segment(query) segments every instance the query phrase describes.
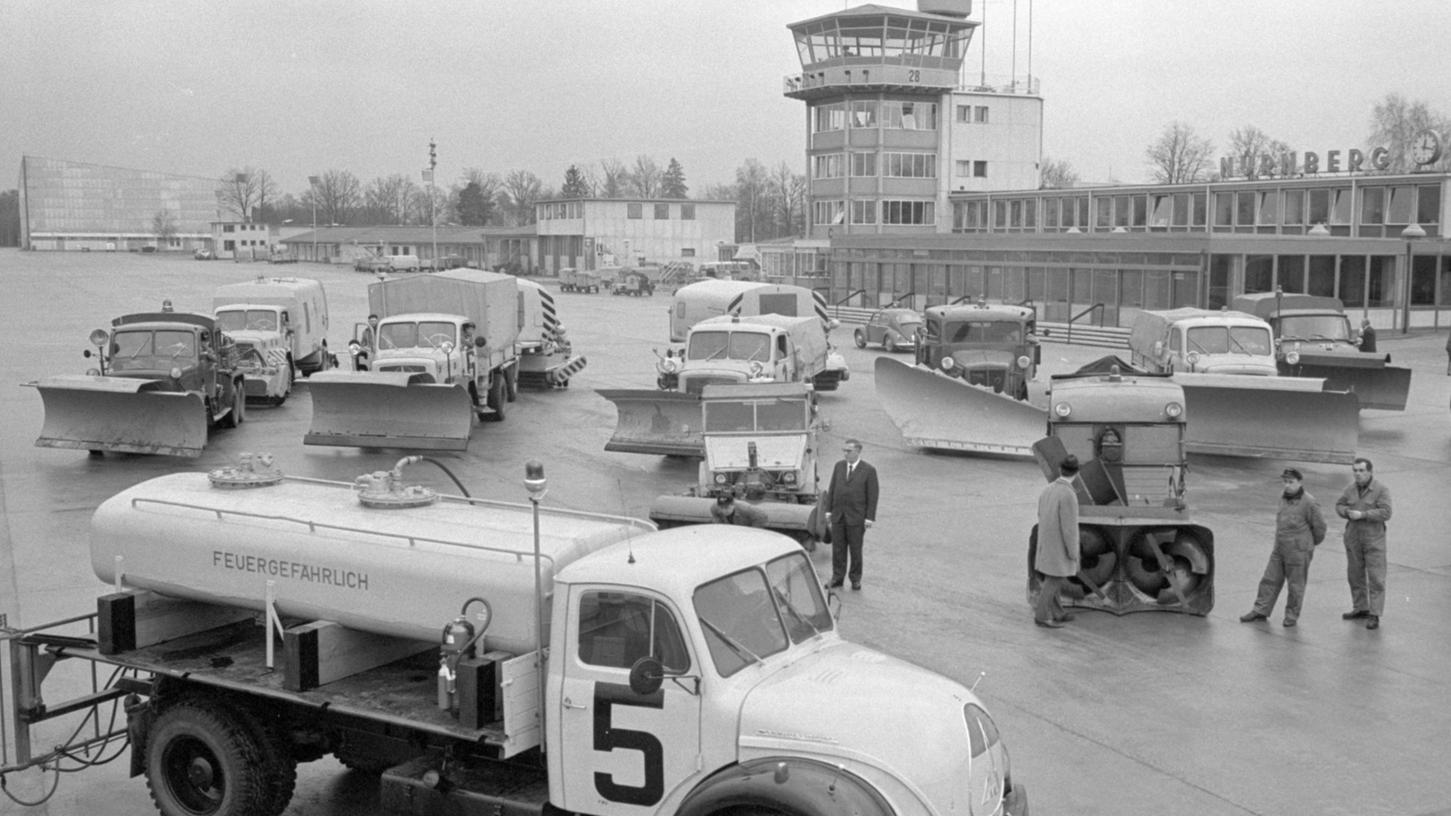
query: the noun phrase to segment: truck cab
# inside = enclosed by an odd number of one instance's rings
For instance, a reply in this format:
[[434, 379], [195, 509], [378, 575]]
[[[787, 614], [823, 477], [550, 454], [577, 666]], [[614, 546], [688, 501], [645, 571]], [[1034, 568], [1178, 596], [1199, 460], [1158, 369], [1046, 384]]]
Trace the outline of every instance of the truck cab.
[[977, 304], [950, 305], [931, 307], [925, 310], [921, 338], [916, 351], [917, 363], [1020, 400], [1028, 399], [1027, 383], [1035, 378], [1042, 351], [1035, 335], [1036, 315], [1031, 307], [1002, 304], [989, 304], [980, 300]]
[[824, 366], [827, 351], [825, 337], [816, 324], [815, 318], [788, 318], [777, 315], [762, 315], [749, 318], [725, 316], [703, 320], [690, 330], [681, 358], [666, 357], [661, 360], [660, 375], [675, 374], [677, 390], [697, 395], [706, 384], [761, 382], [787, 382], [808, 380]]
[[[645, 813], [715, 814], [741, 807], [806, 814], [919, 814], [953, 812], [951, 803], [974, 802], [972, 812], [993, 813], [1024, 795], [1012, 786], [1008, 758], [991, 719], [969, 690], [944, 678], [840, 639], [809, 558], [787, 538], [766, 531], [732, 528], [731, 546], [709, 546], [718, 529], [698, 524], [615, 545], [563, 568], [555, 578], [555, 620], [566, 621], [552, 632], [546, 699], [550, 801], [568, 811], [601, 815]], [[875, 717], [842, 716], [841, 711], [868, 711], [883, 705], [886, 689], [912, 689], [912, 695], [892, 697], [893, 714], [913, 724], [910, 730], [883, 729]], [[632, 563], [624, 583], [619, 569]]]
[[1271, 328], [1265, 320], [1245, 312], [1182, 308], [1165, 311], [1143, 311], [1136, 316], [1129, 339], [1134, 364], [1152, 373], [1172, 373], [1179, 372], [1271, 376], [1277, 373]]
[[154, 380], [153, 391], [192, 392], [204, 395], [210, 417], [216, 418], [233, 407], [230, 372], [235, 368], [237, 352], [233, 339], [219, 329], [211, 317], [199, 314], [164, 311], [156, 313], [133, 313], [112, 319], [113, 329], [103, 343], [100, 373], [114, 377]]
[[329, 350], [326, 336], [329, 326], [329, 315], [325, 291], [321, 282], [312, 279], [284, 277], [259, 277], [250, 281], [218, 287], [213, 297], [213, 309], [221, 328], [240, 342], [247, 342], [266, 357], [272, 357], [274, 348], [282, 350], [292, 378], [325, 370], [336, 365]]
[[1377, 356], [1390, 363], [1389, 354], [1369, 355], [1360, 351], [1358, 332], [1353, 331], [1340, 299], [1306, 294], [1266, 292], [1235, 296], [1233, 306], [1236, 310], [1255, 315], [1269, 323], [1273, 332], [1277, 359], [1283, 373], [1293, 374], [1293, 368], [1306, 356], [1320, 357], [1331, 356], [1349, 359], [1365, 356]]
[[376, 351], [372, 366], [374, 371], [384, 371], [426, 373], [437, 383], [451, 384], [468, 379], [472, 367], [470, 357], [474, 350], [472, 332], [474, 325], [463, 316], [437, 313], [401, 314], [380, 320], [374, 342]]
[[727, 492], [750, 499], [795, 502], [815, 502], [818, 491], [816, 435], [818, 424], [815, 392], [805, 383], [765, 383], [745, 386], [706, 386], [702, 392], [702, 428], [705, 456], [701, 464], [698, 495], [713, 497]]

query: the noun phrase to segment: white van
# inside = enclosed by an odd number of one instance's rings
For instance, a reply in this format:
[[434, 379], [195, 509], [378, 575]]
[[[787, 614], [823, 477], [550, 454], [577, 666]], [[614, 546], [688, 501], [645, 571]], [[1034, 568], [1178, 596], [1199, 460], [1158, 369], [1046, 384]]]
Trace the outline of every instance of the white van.
[[421, 264], [418, 256], [413, 254], [389, 255], [388, 259], [391, 269], [395, 271], [415, 271], [419, 269]]
[[1274, 344], [1269, 323], [1248, 313], [1225, 310], [1220, 311], [1191, 308], [1181, 308], [1164, 311], [1144, 311], [1137, 315], [1131, 331], [1130, 344], [1134, 363], [1153, 373], [1182, 372], [1271, 376], [1277, 374]]
[[328, 349], [326, 336], [329, 320], [325, 291], [321, 282], [313, 279], [263, 276], [252, 280], [217, 287], [213, 300], [214, 313], [222, 329], [239, 341], [247, 340], [264, 353], [271, 348], [280, 348], [295, 372], [307, 375], [336, 365]]

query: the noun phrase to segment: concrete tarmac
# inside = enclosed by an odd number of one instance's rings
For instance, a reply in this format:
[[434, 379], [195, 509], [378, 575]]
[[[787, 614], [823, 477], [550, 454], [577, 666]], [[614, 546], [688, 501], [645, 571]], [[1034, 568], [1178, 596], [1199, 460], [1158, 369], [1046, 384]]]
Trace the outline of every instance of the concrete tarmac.
[[[1451, 814], [1451, 538], [1446, 496], [1451, 496], [1451, 377], [1445, 376], [1445, 334], [1380, 332], [1380, 346], [1414, 371], [1408, 410], [1362, 412], [1359, 447], [1394, 494], [1387, 604], [1380, 631], [1339, 618], [1350, 606], [1340, 522], [1329, 508], [1351, 477], [1349, 466], [1295, 463], [1331, 519], [1331, 533], [1316, 552], [1299, 627], [1281, 627], [1282, 608], [1266, 623], [1242, 625], [1271, 546], [1281, 461], [1194, 457], [1187, 482], [1195, 520], [1215, 532], [1217, 603], [1209, 615], [1082, 613], [1061, 631], [1034, 628], [1025, 598], [1026, 543], [1043, 477], [1029, 461], [927, 453], [909, 448], [880, 408], [872, 386], [873, 360], [886, 352], [852, 347], [849, 331], [837, 329], [853, 378], [820, 400], [831, 428], [822, 444], [824, 473], [846, 437], [859, 437], [882, 478], [880, 521], [867, 535], [864, 590], [842, 594], [842, 635], [931, 668], [977, 688], [997, 720], [1034, 813], [1313, 816], [1332, 814]], [[214, 288], [260, 275], [315, 277], [328, 287], [331, 344], [343, 357], [353, 324], [366, 316], [366, 274], [320, 265], [271, 266], [120, 253], [26, 253], [0, 249], [0, 282], [6, 318], [0, 324], [0, 555], [0, 614], [15, 628], [89, 612], [106, 588], [91, 574], [87, 539], [90, 514], [101, 501], [129, 485], [168, 472], [217, 468], [250, 451], [269, 451], [289, 474], [345, 480], [390, 466], [407, 452], [302, 446], [312, 407], [304, 380], [282, 408], [250, 407], [241, 429], [216, 431], [198, 460], [34, 448], [43, 415], [39, 394], [18, 384], [53, 374], [84, 372], [87, 334], [120, 313], [153, 309], [169, 297], [179, 310], [209, 311]], [[696, 477], [695, 461], [604, 452], [616, 413], [594, 388], [652, 388], [654, 349], [666, 346], [668, 299], [556, 293], [560, 313], [588, 366], [565, 390], [522, 392], [504, 422], [476, 425], [468, 453], [439, 455], [474, 495], [524, 502], [524, 461], [538, 458], [547, 468], [549, 505], [644, 516], [654, 496], [685, 489]], [[49, 801], [30, 809], [0, 796], [0, 814], [153, 814], [144, 780], [127, 778], [125, 754], [116, 762], [62, 777]], [[380, 814], [376, 781], [328, 759], [301, 767], [290, 815]], [[1043, 349], [1046, 371], [1071, 369], [1104, 351], [1050, 344]], [[52, 782], [32, 772], [10, 779], [10, 794], [41, 799]], [[420, 464], [408, 475], [443, 492], [456, 489], [439, 470]], [[814, 554], [818, 571], [829, 571], [829, 549]], [[843, 709], [842, 717], [880, 716]]]

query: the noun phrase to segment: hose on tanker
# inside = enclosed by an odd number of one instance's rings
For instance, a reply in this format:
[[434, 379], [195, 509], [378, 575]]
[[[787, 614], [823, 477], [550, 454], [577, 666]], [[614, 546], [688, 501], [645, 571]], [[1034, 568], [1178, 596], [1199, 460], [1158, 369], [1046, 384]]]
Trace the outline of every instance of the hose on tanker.
[[[129, 732], [125, 730], [116, 731], [118, 714], [121, 708], [121, 700], [112, 701], [110, 717], [104, 732], [105, 736], [82, 744], [79, 748], [72, 747], [82, 731], [97, 713], [99, 706], [93, 706], [77, 725], [69, 737], [44, 756], [33, 761], [27, 766], [51, 771], [52, 779], [49, 789], [39, 799], [29, 800], [20, 797], [10, 790], [6, 773], [0, 773], [0, 790], [5, 796], [23, 807], [36, 807], [49, 801], [59, 787], [60, 773], [74, 773], [109, 763], [121, 757], [130, 743]], [[104, 687], [111, 689], [121, 675], [137, 675], [136, 670], [116, 667]], [[113, 743], [120, 743], [112, 755], [93, 758], [77, 754], [77, 749], [89, 753], [93, 751], [100, 752]], [[67, 759], [77, 763], [72, 767], [62, 767], [61, 761]], [[102, 733], [97, 718], [96, 726], [98, 734]], [[23, 767], [8, 770], [23, 770]]]
[[403, 465], [420, 462], [427, 462], [436, 466], [450, 478], [465, 498], [471, 498], [470, 494], [453, 472], [442, 462], [431, 457], [415, 455], [399, 460], [394, 469], [396, 473], [401, 471]]

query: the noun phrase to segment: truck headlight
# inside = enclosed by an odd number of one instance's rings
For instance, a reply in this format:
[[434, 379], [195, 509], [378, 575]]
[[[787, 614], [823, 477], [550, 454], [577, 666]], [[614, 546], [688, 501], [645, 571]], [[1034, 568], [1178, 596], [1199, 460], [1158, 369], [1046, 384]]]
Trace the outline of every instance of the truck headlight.
[[181, 378], [183, 373], [180, 367], [173, 366], [169, 371], [169, 375], [172, 379], [177, 380]]
[[671, 374], [676, 373], [679, 368], [677, 361], [672, 358], [667, 358], [660, 361], [660, 368], [663, 372]]
[[1197, 366], [1200, 359], [1200, 354], [1196, 351], [1191, 351], [1186, 356], [1186, 360], [1190, 366]]
[[764, 371], [764, 367], [760, 361], [753, 361], [750, 365], [749, 369], [751, 377], [760, 377]]
[[781, 480], [783, 484], [794, 485], [797, 480], [797, 474], [793, 470], [782, 474]]
[[953, 370], [957, 367], [955, 361], [951, 355], [946, 355], [940, 360], [940, 365], [943, 370], [949, 372]]
[[1053, 404], [1053, 413], [1061, 419], [1065, 419], [1069, 417], [1071, 413], [1071, 406], [1068, 402], [1064, 401]]
[[1032, 362], [1030, 358], [1026, 355], [1020, 355], [1016, 361], [1017, 367], [1025, 371], [1028, 370]]
[[723, 472], [719, 472], [714, 475], [714, 480], [715, 484], [720, 485], [728, 484], [729, 478], [727, 474]]
[[1168, 402], [1165, 407], [1165, 415], [1170, 419], [1177, 419], [1183, 415], [1183, 406], [1176, 402]]
[[1294, 365], [1298, 364], [1300, 357], [1298, 351], [1291, 350], [1285, 354], [1285, 360], [1290, 365]]

